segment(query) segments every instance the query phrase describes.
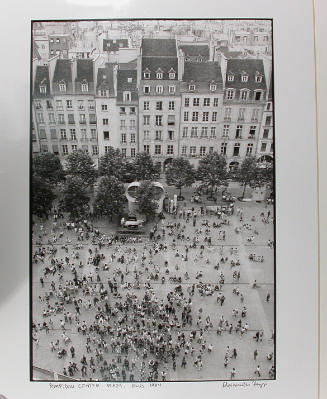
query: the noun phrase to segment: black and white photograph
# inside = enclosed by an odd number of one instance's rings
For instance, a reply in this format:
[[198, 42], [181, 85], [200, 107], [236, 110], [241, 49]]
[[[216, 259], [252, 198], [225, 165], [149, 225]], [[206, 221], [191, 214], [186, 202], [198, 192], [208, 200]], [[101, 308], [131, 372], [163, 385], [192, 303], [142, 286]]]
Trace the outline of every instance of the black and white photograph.
[[31, 381], [89, 381], [138, 382], [274, 380], [276, 376], [275, 318], [276, 314], [275, 253], [275, 147], [274, 114], [273, 23], [271, 19], [131, 19], [111, 20], [33, 21], [31, 51], [31, 144], [30, 148], [31, 242], [30, 278], [31, 314]]

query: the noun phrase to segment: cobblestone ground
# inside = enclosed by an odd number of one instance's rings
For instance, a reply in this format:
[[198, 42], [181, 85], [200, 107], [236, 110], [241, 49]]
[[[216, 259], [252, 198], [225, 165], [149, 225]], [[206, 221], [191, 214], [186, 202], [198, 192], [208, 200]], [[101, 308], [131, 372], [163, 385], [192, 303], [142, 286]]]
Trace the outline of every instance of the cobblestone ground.
[[[226, 297], [222, 306], [217, 300], [218, 290], [207, 296], [201, 296], [197, 288], [192, 298], [192, 308], [193, 324], [181, 328], [188, 342], [190, 330], [204, 328], [207, 315], [213, 325], [204, 334], [206, 346], [202, 356], [203, 365], [200, 369], [193, 364], [201, 346], [196, 339], [191, 342], [194, 352], [186, 355], [186, 367], [181, 367], [184, 348], [176, 359], [176, 371], [173, 370], [171, 362], [159, 366], [159, 380], [161, 380], [161, 371], [166, 370], [166, 380], [230, 380], [232, 367], [236, 372], [235, 379], [268, 379], [272, 361], [267, 360], [267, 354], [275, 351], [272, 336], [274, 328], [274, 250], [267, 245], [268, 240], [273, 240], [273, 222], [271, 217], [269, 223], [264, 223], [260, 214], [274, 211], [272, 207], [264, 204], [236, 201], [235, 208], [243, 208], [243, 222], [236, 213], [228, 218], [230, 225], [224, 225], [220, 228], [213, 228], [212, 223], [218, 221], [217, 216], [199, 216], [194, 227], [191, 219], [187, 224], [185, 219], [168, 215], [164, 221], [165, 226], [170, 222], [185, 225], [185, 237], [193, 238], [197, 229], [203, 229], [198, 235], [200, 241], [197, 249], [189, 249], [187, 261], [183, 260], [186, 241], [176, 240], [176, 249], [171, 248], [174, 236], [168, 236], [168, 228], [164, 240], [168, 246], [168, 251], [160, 251], [152, 257], [153, 265], [159, 265], [159, 280], [150, 282], [158, 300], [167, 301], [167, 294], [178, 285], [169, 281], [165, 271], [164, 262], [168, 260], [169, 276], [182, 276], [182, 291], [188, 297], [188, 290], [193, 284], [204, 283], [218, 284], [222, 272], [225, 280], [221, 292]], [[95, 352], [98, 343], [91, 333], [91, 353], [86, 353], [86, 336], [78, 332], [74, 321], [75, 307], [71, 302], [64, 306], [73, 316], [73, 323], [66, 323], [66, 334], [71, 341], [66, 346], [63, 341], [60, 323], [64, 316], [62, 313], [50, 315], [54, 325], [46, 335], [45, 330], [40, 330], [34, 335], [38, 341], [33, 341], [33, 365], [60, 373], [74, 360], [80, 370], [74, 373], [74, 378], [82, 379], [80, 359], [85, 354], [88, 361], [92, 355], [96, 364], [94, 372], [88, 367], [86, 380], [103, 378], [100, 372], [101, 361], [97, 362]], [[47, 306], [44, 296], [51, 291], [50, 285], [53, 280], [57, 288], [67, 280], [73, 280], [73, 275], [69, 266], [65, 268], [62, 281], [58, 281], [58, 273], [54, 276], [44, 278], [44, 287], [41, 286], [40, 277], [44, 275], [45, 267], [50, 265], [50, 258], [48, 254], [43, 262], [33, 263], [32, 287], [33, 291], [33, 319], [36, 324], [50, 321], [42, 315]], [[105, 255], [105, 259], [100, 263], [99, 274], [102, 282], [108, 290], [107, 279], [112, 279], [118, 268], [122, 267], [129, 272], [123, 282], [135, 283], [134, 270], [140, 271], [141, 289], [125, 289], [119, 284], [118, 292], [124, 301], [126, 294], [134, 294], [141, 299], [145, 292], [144, 284], [149, 274], [139, 262], [122, 265], [114, 261], [108, 270], [103, 270], [103, 266], [118, 245], [108, 248], [104, 247], [99, 252]], [[70, 263], [77, 263], [81, 260], [84, 266], [78, 269], [78, 276], [93, 276], [93, 282], [96, 281], [95, 265], [88, 264], [89, 254], [88, 250], [95, 247], [90, 240], [82, 242], [83, 248], [78, 250], [79, 260], [72, 260], [73, 246], [78, 242], [76, 233], [59, 227], [57, 231], [63, 231], [63, 236], [54, 244], [57, 248], [56, 258], [63, 259], [68, 255], [62, 247], [66, 240], [70, 240], [69, 249]], [[248, 331], [242, 335], [234, 330], [230, 335], [228, 328], [222, 331], [221, 335], [217, 334], [218, 323], [221, 316], [235, 327], [239, 319], [248, 324]], [[120, 245], [120, 252], [128, 259], [129, 250], [135, 247], [140, 261], [143, 252], [147, 250], [153, 245], [145, 235], [141, 243]], [[50, 217], [40, 230], [41, 222], [36, 222], [34, 226], [34, 241], [41, 233], [43, 246], [48, 247], [47, 242], [51, 236], [52, 221]], [[126, 357], [130, 360], [136, 359], [136, 364], [133, 374], [136, 382], [147, 378], [149, 368], [145, 367], [145, 377], [141, 375], [141, 359], [131, 349]], [[96, 309], [93, 305], [89, 310], [81, 307], [80, 322], [86, 321], [88, 325], [95, 320]], [[93, 223], [101, 232], [107, 234], [114, 232], [117, 227], [103, 220]], [[112, 360], [119, 361], [117, 353], [112, 353], [110, 336], [106, 335], [105, 339], [108, 344], [108, 352], [104, 352], [104, 358], [109, 364]], [[59, 339], [59, 349], [66, 348], [68, 355], [59, 359], [56, 351], [51, 351], [50, 343]], [[226, 368], [224, 362], [227, 346], [237, 350], [237, 359], [230, 357]], [[233, 316], [233, 309], [241, 310], [244, 305], [248, 310], [245, 318]], [[250, 253], [265, 257], [263, 262], [254, 262], [249, 260]], [[189, 193], [186, 191], [186, 208], [201, 208], [189, 202]], [[263, 340], [258, 342], [253, 337], [257, 331], [263, 332]], [[205, 219], [211, 224], [210, 233], [205, 232], [206, 227], [201, 225]], [[202, 325], [196, 325], [200, 307], [202, 310]], [[113, 305], [118, 300], [109, 293], [108, 304]], [[244, 303], [240, 301], [240, 296], [232, 292], [237, 288], [244, 297]], [[219, 240], [219, 231], [226, 231], [225, 241]], [[208, 246], [204, 239], [209, 234], [212, 238], [212, 245]], [[51, 295], [50, 306], [54, 306], [59, 299]], [[69, 351], [71, 345], [75, 348], [76, 354], [73, 360]], [[172, 329], [173, 340], [177, 342], [177, 327]], [[240, 266], [231, 267], [230, 260], [240, 261]], [[240, 280], [232, 278], [235, 271], [240, 271]], [[261, 372], [259, 377], [254, 372], [259, 364]], [[200, 279], [196, 279], [197, 272], [201, 270], [203, 275]], [[252, 289], [252, 282], [257, 279], [258, 287]], [[223, 256], [229, 258], [224, 264], [220, 261]], [[221, 265], [217, 271], [214, 267], [219, 260]], [[241, 232], [236, 234], [235, 227], [242, 227]], [[202, 243], [205, 247], [202, 255], [199, 247]], [[160, 282], [162, 275], [166, 277], [165, 283]], [[254, 242], [247, 241], [250, 236], [254, 236]], [[213, 347], [212, 352], [207, 350], [210, 343]], [[256, 361], [253, 354], [256, 349], [258, 353]], [[243, 228], [244, 224], [250, 224], [250, 229]], [[189, 274], [189, 280], [185, 280], [185, 272]], [[38, 245], [34, 244], [33, 251], [38, 250]], [[146, 365], [152, 356], [151, 354], [145, 361]], [[231, 248], [237, 249], [235, 253], [231, 254]], [[81, 291], [75, 297], [84, 296]], [[266, 301], [267, 292], [271, 300]], [[180, 317], [181, 309], [176, 313]], [[116, 280], [120, 282], [119, 274]], [[180, 255], [176, 256], [177, 249]]]

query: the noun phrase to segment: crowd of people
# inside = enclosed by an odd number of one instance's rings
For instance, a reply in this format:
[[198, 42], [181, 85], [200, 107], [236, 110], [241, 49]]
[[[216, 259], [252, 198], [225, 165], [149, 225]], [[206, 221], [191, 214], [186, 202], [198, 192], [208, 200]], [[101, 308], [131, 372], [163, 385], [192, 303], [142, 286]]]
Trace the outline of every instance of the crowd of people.
[[[244, 340], [250, 340], [256, 343], [254, 362], [260, 353], [262, 364], [252, 363], [252, 359], [248, 359], [251, 378], [274, 378], [273, 334], [255, 326], [261, 324], [249, 319], [249, 306], [244, 287], [258, 288], [256, 281], [250, 282], [243, 269], [245, 260], [240, 259], [238, 247], [227, 244], [236, 228], [246, 242], [248, 232], [254, 232], [255, 237], [259, 236], [257, 225], [259, 219], [264, 220], [264, 224], [274, 222], [269, 212], [251, 216], [246, 223], [243, 208], [237, 208], [235, 216], [207, 214], [203, 206], [184, 203], [176, 213], [154, 224], [148, 235], [131, 235], [105, 231], [88, 220], [71, 221], [54, 209], [52, 221], [34, 223], [33, 231], [33, 324], [34, 360], [38, 358], [37, 351], [45, 350], [52, 365], [61, 365], [57, 372], [75, 379], [107, 381], [161, 381], [185, 379], [198, 379], [196, 373], [207, 368], [213, 356], [222, 362], [214, 367], [226, 370], [223, 379], [246, 378], [238, 372], [237, 363], [238, 354], [248, 345]], [[222, 353], [215, 343], [224, 336], [232, 343]], [[264, 262], [263, 255], [250, 253], [248, 260]], [[231, 312], [226, 310], [226, 303], [233, 304]], [[273, 249], [273, 241], [270, 237], [267, 247]], [[206, 306], [211, 297], [215, 306]], [[265, 298], [268, 304], [270, 296], [268, 291]], [[215, 371], [211, 370], [209, 374], [215, 376]], [[263, 352], [268, 345], [269, 351]]]

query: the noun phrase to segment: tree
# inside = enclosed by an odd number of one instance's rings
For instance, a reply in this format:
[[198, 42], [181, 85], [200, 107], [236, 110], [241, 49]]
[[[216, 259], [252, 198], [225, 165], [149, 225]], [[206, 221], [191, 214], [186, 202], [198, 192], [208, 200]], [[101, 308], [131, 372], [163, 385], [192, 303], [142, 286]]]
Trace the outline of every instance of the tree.
[[210, 194], [209, 198], [212, 198], [214, 189], [226, 183], [227, 177], [226, 165], [226, 161], [224, 157], [216, 152], [213, 152], [208, 154], [200, 160], [197, 172], [197, 179], [200, 180], [205, 187], [210, 190]]
[[112, 176], [117, 177], [119, 180], [121, 176], [121, 172], [123, 168], [123, 160], [122, 155], [120, 150], [112, 147], [109, 147], [106, 152], [105, 155], [101, 156], [99, 160], [99, 172], [100, 176], [105, 176], [109, 177]]
[[159, 178], [160, 174], [159, 164], [158, 163], [155, 165], [149, 153], [145, 152], [141, 153], [137, 153], [134, 163], [135, 173], [135, 177], [138, 181], [147, 180], [154, 180], [158, 178]]
[[43, 153], [33, 157], [33, 162], [32, 164], [33, 172], [38, 176], [49, 183], [55, 185], [65, 179], [65, 174], [61, 163], [59, 158], [56, 154], [50, 153]]
[[262, 175], [259, 168], [258, 169], [257, 159], [253, 156], [247, 156], [242, 163], [238, 171], [238, 178], [239, 182], [243, 183], [243, 192], [241, 198], [243, 199], [245, 195], [245, 191], [247, 186], [250, 185], [254, 186], [257, 185], [262, 185]]
[[138, 205], [139, 211], [146, 216], [147, 219], [150, 219], [154, 217], [156, 209], [157, 209], [157, 203], [155, 199], [155, 192], [154, 190], [155, 188], [151, 181], [143, 181], [138, 188], [136, 193], [136, 197]]
[[84, 216], [88, 213], [89, 209], [89, 201], [90, 199], [86, 192], [86, 188], [84, 180], [78, 176], [68, 176], [65, 184], [63, 190], [63, 197], [61, 203], [62, 209], [70, 214], [71, 218], [76, 218], [77, 219]]
[[39, 217], [48, 217], [48, 214], [51, 210], [53, 201], [57, 197], [52, 190], [51, 185], [39, 176], [33, 174], [32, 181], [32, 213]]
[[85, 184], [89, 186], [93, 186], [97, 175], [96, 171], [94, 167], [92, 158], [86, 153], [81, 150], [73, 152], [67, 156], [66, 164], [67, 174], [73, 176], [79, 177], [83, 180]]
[[188, 160], [181, 157], [179, 158], [173, 159], [171, 163], [167, 168], [165, 173], [166, 177], [167, 184], [176, 186], [175, 187], [180, 190], [179, 192], [179, 199], [183, 199], [181, 192], [183, 186], [189, 186], [194, 183], [195, 179], [195, 171], [193, 165], [192, 166]]
[[120, 215], [122, 211], [123, 206], [125, 197], [125, 192], [123, 184], [114, 176], [106, 176], [101, 179], [98, 188], [98, 190], [94, 204], [94, 210], [96, 214], [109, 216], [112, 221], [113, 215]]

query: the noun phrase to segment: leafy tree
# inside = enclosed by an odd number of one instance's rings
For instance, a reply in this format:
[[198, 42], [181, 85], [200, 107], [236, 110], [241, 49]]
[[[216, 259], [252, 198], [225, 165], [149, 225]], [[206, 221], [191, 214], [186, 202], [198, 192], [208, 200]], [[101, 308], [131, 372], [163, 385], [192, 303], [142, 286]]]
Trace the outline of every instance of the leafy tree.
[[179, 198], [182, 199], [181, 192], [183, 186], [189, 186], [194, 183], [195, 179], [195, 171], [194, 166], [190, 164], [189, 160], [188, 160], [181, 157], [173, 159], [171, 163], [167, 168], [165, 173], [166, 177], [167, 184], [176, 186], [175, 187], [180, 190], [179, 192]]
[[247, 156], [242, 163], [239, 169], [238, 174], [238, 178], [239, 182], [243, 183], [243, 188], [242, 199], [244, 198], [245, 194], [246, 187], [249, 185], [253, 186], [258, 185], [262, 185], [262, 173], [260, 172], [260, 168], [258, 168], [257, 159], [253, 156]]
[[155, 214], [155, 212], [157, 208], [157, 203], [155, 199], [155, 188], [151, 181], [143, 181], [138, 188], [138, 189], [136, 193], [136, 197], [138, 204], [139, 211], [146, 216], [147, 220], [153, 218]]
[[69, 213], [72, 218], [79, 218], [86, 215], [89, 210], [89, 201], [90, 199], [86, 192], [86, 188], [84, 180], [78, 176], [68, 176], [65, 184], [63, 190], [63, 197], [61, 202], [61, 206], [64, 211]]
[[95, 213], [103, 216], [104, 215], [108, 216], [112, 220], [113, 216], [121, 214], [124, 202], [125, 197], [125, 192], [123, 184], [114, 176], [106, 176], [101, 179], [99, 184], [94, 206]]
[[226, 184], [227, 175], [226, 166], [226, 161], [224, 157], [216, 152], [213, 152], [208, 154], [200, 160], [197, 172], [197, 178], [206, 188], [210, 190], [210, 197], [212, 197], [214, 189], [222, 185]]
[[122, 177], [121, 176], [121, 172], [123, 167], [123, 160], [122, 155], [120, 150], [112, 147], [109, 147], [105, 155], [101, 156], [99, 160], [99, 172], [100, 176], [114, 176], [118, 178]]
[[271, 164], [267, 163], [264, 167], [259, 168], [260, 172], [260, 178], [262, 182], [262, 184], [268, 184], [271, 186], [273, 185], [274, 179], [274, 169], [273, 164]]
[[154, 180], [158, 178], [159, 178], [160, 174], [159, 164], [154, 164], [152, 159], [149, 153], [145, 152], [141, 153], [137, 153], [134, 163], [135, 173], [135, 177], [138, 181], [147, 180]]
[[64, 180], [65, 174], [61, 163], [59, 158], [56, 154], [50, 153], [43, 153], [33, 157], [33, 164], [32, 162], [33, 171], [36, 175], [40, 177], [49, 183], [55, 185], [60, 182]]
[[57, 197], [52, 190], [51, 185], [39, 176], [33, 174], [32, 181], [32, 213], [39, 217], [48, 217], [48, 214], [51, 210], [53, 201]]
[[96, 171], [94, 167], [92, 158], [86, 153], [81, 150], [73, 152], [67, 156], [66, 162], [66, 166], [67, 174], [73, 176], [79, 177], [83, 180], [85, 185], [92, 186], [96, 179], [96, 175], [97, 175]]

